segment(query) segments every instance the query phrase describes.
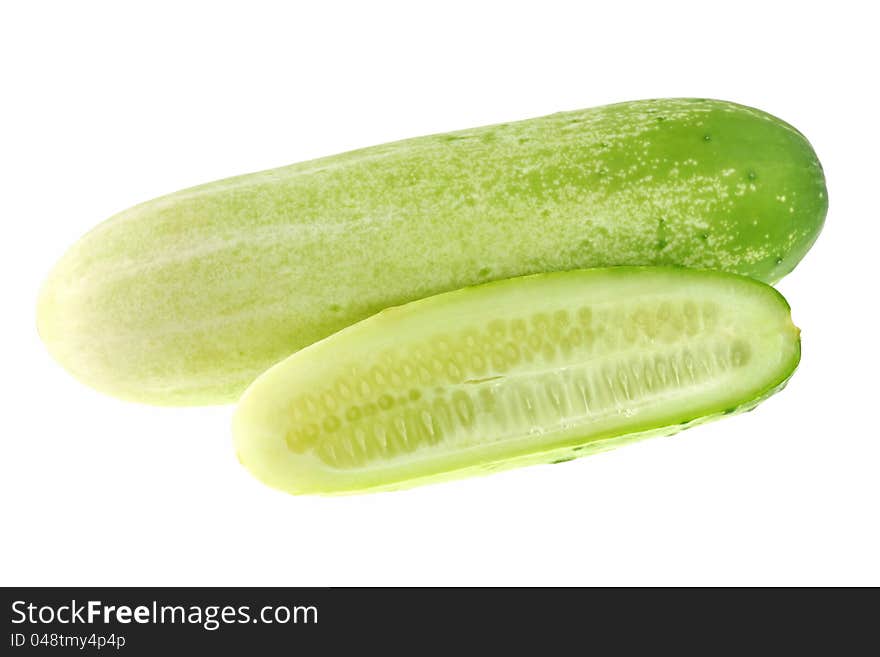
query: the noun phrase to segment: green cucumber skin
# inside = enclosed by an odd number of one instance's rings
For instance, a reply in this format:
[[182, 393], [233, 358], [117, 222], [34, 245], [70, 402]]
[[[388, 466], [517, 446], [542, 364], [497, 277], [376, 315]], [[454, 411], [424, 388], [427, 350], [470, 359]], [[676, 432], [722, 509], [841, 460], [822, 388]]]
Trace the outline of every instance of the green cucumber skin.
[[118, 214], [83, 237], [57, 264], [40, 295], [37, 326], [52, 355], [77, 378], [101, 391], [132, 400], [169, 406], [233, 402], [262, 371], [295, 351], [384, 308], [464, 286], [533, 273], [615, 265], [674, 265], [718, 269], [773, 282], [792, 269], [815, 241], [825, 218], [827, 199], [821, 166], [807, 140], [789, 125], [761, 111], [726, 102], [694, 99], [668, 99], [630, 102], [494, 126], [411, 139], [203, 185], [144, 203]]
[[[251, 385], [240, 400], [232, 425], [239, 461], [265, 484], [288, 493], [330, 496], [392, 491], [492, 473], [529, 465], [556, 463], [595, 454], [653, 437], [668, 436], [708, 422], [749, 411], [785, 387], [799, 365], [801, 355], [800, 332], [791, 322], [789, 304], [777, 290], [756, 280], [720, 272], [664, 267], [618, 267], [533, 275], [468, 287], [384, 310], [298, 352], [268, 370]], [[779, 343], [773, 351], [781, 357], [767, 377], [753, 380], [738, 396], [698, 403], [689, 401], [688, 411], [675, 410], [662, 401], [651, 402], [653, 418], [634, 421], [625, 429], [597, 432], [583, 428], [552, 447], [534, 448], [519, 454], [490, 460], [462, 457], [453, 468], [439, 471], [429, 465], [421, 473], [410, 470], [405, 477], [362, 473], [351, 476], [344, 470], [319, 473], [312, 458], [300, 463], [287, 452], [278, 424], [294, 412], [294, 398], [306, 391], [319, 398], [324, 384], [355, 361], [365, 369], [372, 367], [368, 358], [361, 362], [358, 355], [379, 353], [392, 344], [405, 350], [413, 325], [429, 326], [443, 334], [448, 330], [465, 329], [473, 320], [473, 299], [482, 308], [498, 307], [498, 292], [529, 286], [534, 289], [564, 278], [579, 279], [586, 285], [610, 287], [622, 279], [643, 280], [648, 287], [662, 278], [668, 292], [687, 290], [691, 284], [709, 284], [736, 289], [753, 299], [742, 308], [751, 313], [758, 304], [768, 312], [767, 322], [754, 327], [756, 332], [767, 330]], [[527, 315], [532, 307], [526, 300], [517, 305]], [[578, 360], [573, 360], [557, 367], [577, 366]], [[651, 341], [662, 348], [664, 337]], [[372, 394], [377, 396], [386, 390], [377, 388]], [[485, 377], [501, 374], [490, 370]], [[602, 359], [593, 351], [591, 358]], [[286, 471], [293, 465], [298, 472]]]

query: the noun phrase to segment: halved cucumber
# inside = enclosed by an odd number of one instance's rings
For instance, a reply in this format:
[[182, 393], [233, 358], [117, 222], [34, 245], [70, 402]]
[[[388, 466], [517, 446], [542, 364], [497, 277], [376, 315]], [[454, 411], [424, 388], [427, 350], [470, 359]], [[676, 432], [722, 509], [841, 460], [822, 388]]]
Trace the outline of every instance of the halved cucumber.
[[244, 394], [233, 423], [240, 461], [266, 484], [291, 492], [328, 494], [394, 488], [530, 463], [549, 462], [584, 455], [751, 407], [781, 388], [797, 366], [800, 354], [799, 331], [791, 322], [788, 304], [773, 288], [748, 278], [723, 273], [672, 268], [624, 267], [543, 274], [505, 280], [438, 295], [389, 309], [299, 351], [258, 378]]

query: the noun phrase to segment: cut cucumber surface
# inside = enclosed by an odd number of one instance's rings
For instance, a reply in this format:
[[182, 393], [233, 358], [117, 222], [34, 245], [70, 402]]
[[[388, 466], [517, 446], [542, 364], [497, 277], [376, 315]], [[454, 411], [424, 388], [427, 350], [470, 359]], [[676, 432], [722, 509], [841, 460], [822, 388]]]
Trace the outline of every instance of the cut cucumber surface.
[[725, 273], [658, 267], [618, 267], [527, 276], [454, 291], [391, 308], [301, 350], [263, 374], [246, 390], [234, 417], [234, 436], [240, 461], [266, 484], [293, 493], [332, 494], [391, 489], [533, 463], [557, 461], [592, 453], [752, 407], [782, 387], [799, 364], [799, 330], [792, 324], [788, 304], [775, 289], [751, 279]]

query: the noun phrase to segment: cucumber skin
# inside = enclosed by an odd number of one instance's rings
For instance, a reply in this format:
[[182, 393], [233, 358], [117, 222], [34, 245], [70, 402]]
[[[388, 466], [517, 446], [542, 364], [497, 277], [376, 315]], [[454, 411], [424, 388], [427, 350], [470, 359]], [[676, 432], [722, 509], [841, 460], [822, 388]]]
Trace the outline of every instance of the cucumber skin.
[[827, 200], [822, 169], [809, 143], [791, 126], [761, 111], [722, 101], [669, 99], [623, 103], [518, 122], [402, 141], [212, 183], [150, 201], [120, 213], [86, 235], [60, 260], [43, 288], [38, 305], [38, 329], [52, 355], [77, 378], [101, 391], [132, 400], [169, 406], [233, 402], [260, 373], [293, 352], [387, 307], [480, 282], [541, 272], [604, 266], [671, 264], [727, 271], [773, 282], [792, 269], [815, 241], [825, 218]]
[[[403, 313], [422, 312], [429, 307], [455, 307], [455, 303], [465, 296], [480, 294], [493, 287], [514, 282], [505, 280], [465, 288], [423, 299], [398, 307], [388, 308], [280, 362], [261, 375], [246, 391], [240, 400], [233, 419], [233, 433], [239, 462], [264, 484], [289, 494], [331, 497], [368, 493], [390, 492], [477, 476], [481, 476], [525, 466], [559, 463], [608, 451], [650, 438], [672, 436], [684, 430], [720, 419], [750, 411], [786, 387], [799, 365], [801, 356], [800, 330], [791, 322], [790, 305], [778, 290], [754, 280], [712, 270], [680, 273], [696, 276], [714, 277], [718, 281], [729, 279], [762, 289], [788, 317], [790, 334], [794, 347], [791, 356], [779, 370], [778, 376], [751, 390], [750, 394], [734, 406], [716, 405], [700, 414], [674, 417], [669, 421], [653, 425], [643, 425], [630, 432], [603, 435], [577, 443], [486, 463], [381, 484], [321, 489], [308, 486], [299, 488], [287, 481], [267, 475], [266, 466], [273, 467], [281, 460], [260, 458], [248, 447], [250, 418], [266, 414], [267, 408], [260, 409], [267, 389], [277, 389], [277, 378], [285, 369], [299, 366], [304, 357], [313, 356], [316, 349], [323, 349], [327, 341], [336, 341], [337, 352], [345, 342], [357, 341], [367, 327], [374, 333], [394, 335]], [[593, 277], [614, 277], [661, 272], [665, 267], [615, 267], [579, 272], [539, 274], [521, 278], [536, 281], [562, 275], [588, 274]]]

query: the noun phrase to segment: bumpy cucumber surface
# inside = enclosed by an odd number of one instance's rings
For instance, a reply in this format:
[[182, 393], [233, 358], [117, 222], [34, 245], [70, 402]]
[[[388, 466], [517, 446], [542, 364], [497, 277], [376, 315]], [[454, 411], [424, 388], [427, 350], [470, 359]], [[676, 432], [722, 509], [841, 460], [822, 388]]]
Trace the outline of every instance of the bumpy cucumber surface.
[[235, 443], [241, 462], [265, 483], [289, 492], [329, 494], [394, 488], [525, 464], [562, 460], [604, 450], [626, 442], [749, 408], [779, 389], [793, 373], [800, 356], [799, 331], [791, 322], [788, 304], [773, 288], [748, 278], [722, 273], [670, 268], [621, 267], [527, 276], [454, 291], [386, 310], [298, 352], [262, 375], [246, 392], [234, 417]]
[[303, 347], [387, 307], [474, 284], [533, 273], [615, 265], [671, 264], [725, 270], [772, 282], [793, 268], [816, 238], [828, 207], [822, 170], [810, 144], [791, 126], [761, 111], [726, 102], [691, 99], [668, 99], [626, 103], [398, 142], [200, 186], [136, 206], [103, 223], [74, 246], [52, 272], [39, 301], [39, 330], [53, 356], [79, 379], [103, 391], [129, 399], [162, 404], [223, 403], [233, 401], [265, 369]]

